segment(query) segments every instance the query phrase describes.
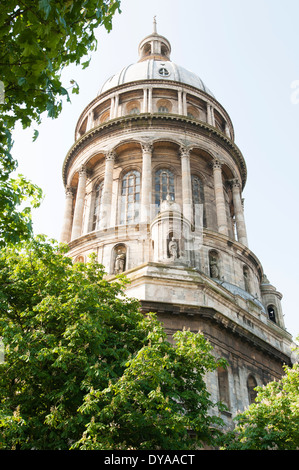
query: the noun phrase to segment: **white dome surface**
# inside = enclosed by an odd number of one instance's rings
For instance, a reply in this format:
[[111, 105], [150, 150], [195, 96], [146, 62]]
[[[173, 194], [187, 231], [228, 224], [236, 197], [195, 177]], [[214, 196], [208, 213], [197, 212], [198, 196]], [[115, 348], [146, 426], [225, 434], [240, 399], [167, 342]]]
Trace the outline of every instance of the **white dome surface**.
[[109, 78], [103, 85], [99, 91], [98, 95], [99, 95], [111, 89], [120, 85], [136, 81], [151, 80], [166, 80], [175, 81], [184, 84], [190, 85], [213, 96], [212, 92], [208, 89], [198, 75], [170, 61], [161, 61], [152, 59], [148, 59], [125, 67], [118, 73]]

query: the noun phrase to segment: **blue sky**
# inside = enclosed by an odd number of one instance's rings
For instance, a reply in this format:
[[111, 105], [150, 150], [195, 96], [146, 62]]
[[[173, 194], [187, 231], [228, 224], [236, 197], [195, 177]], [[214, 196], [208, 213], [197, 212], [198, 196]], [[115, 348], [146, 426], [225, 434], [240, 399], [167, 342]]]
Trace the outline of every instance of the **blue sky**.
[[235, 131], [235, 140], [247, 163], [248, 177], [243, 196], [245, 200], [245, 214], [250, 248], [260, 260], [270, 281], [283, 295], [282, 302], [287, 330], [294, 336], [299, 335], [299, 317], [297, 295], [299, 288], [298, 206], [299, 202], [299, 59], [299, 4], [298, 0], [184, 0], [122, 0], [122, 13], [115, 16], [112, 31], [108, 34], [103, 28], [98, 31], [98, 50], [92, 54], [91, 65], [85, 70], [72, 66], [63, 72], [64, 85], [69, 88], [71, 79], [75, 79], [80, 85], [80, 95], [72, 95], [72, 104], [66, 103], [60, 117], [54, 121], [45, 116], [39, 129], [40, 135], [36, 142], [32, 143], [32, 130], [24, 131], [18, 127], [14, 135], [15, 144], [13, 153], [19, 162], [18, 170], [43, 189], [45, 196], [41, 208], [34, 212], [34, 227], [36, 233], [44, 233], [59, 240], [64, 207], [64, 191], [61, 174], [63, 160], [74, 140], [74, 131], [77, 120], [84, 108], [96, 95], [102, 83], [124, 66], [138, 61], [138, 43], [152, 31], [153, 16], [157, 15], [157, 30], [170, 41], [172, 48], [171, 60], [199, 75], [231, 117]]

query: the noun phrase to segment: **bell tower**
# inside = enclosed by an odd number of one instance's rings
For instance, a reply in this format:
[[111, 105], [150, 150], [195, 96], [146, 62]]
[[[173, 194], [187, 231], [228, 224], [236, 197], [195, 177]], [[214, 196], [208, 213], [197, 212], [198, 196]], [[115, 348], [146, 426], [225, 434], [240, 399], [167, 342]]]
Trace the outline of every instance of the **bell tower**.
[[261, 262], [251, 250], [247, 235], [242, 195], [247, 176], [245, 159], [235, 142], [234, 128], [229, 115], [198, 75], [171, 61], [169, 40], [158, 34], [155, 20], [153, 33], [141, 41], [138, 48], [139, 60], [108, 79], [102, 86], [94, 100], [86, 106], [78, 120], [75, 132], [75, 141], [63, 162], [63, 177], [66, 190], [65, 214], [61, 240], [69, 244], [71, 256], [77, 261], [85, 261], [90, 253], [96, 253], [98, 261], [104, 265], [109, 280], [124, 272], [129, 279], [127, 294], [139, 299], [143, 313], [155, 311], [170, 337], [178, 329], [201, 330], [212, 344], [216, 355], [227, 358], [230, 367], [206, 378], [213, 400], [225, 399], [230, 409], [225, 418], [230, 426], [233, 415], [253, 400], [253, 384], [261, 385], [281, 376], [283, 363], [290, 364], [292, 338], [285, 328], [281, 305], [281, 295], [265, 276]]

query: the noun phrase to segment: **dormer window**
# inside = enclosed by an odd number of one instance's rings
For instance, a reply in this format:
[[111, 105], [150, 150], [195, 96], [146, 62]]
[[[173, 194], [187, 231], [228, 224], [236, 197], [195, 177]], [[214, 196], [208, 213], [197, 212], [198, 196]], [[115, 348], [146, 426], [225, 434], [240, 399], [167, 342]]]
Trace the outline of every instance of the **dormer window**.
[[164, 76], [169, 76], [170, 74], [168, 70], [164, 67], [162, 67], [159, 69], [159, 73], [160, 75], [166, 77]]

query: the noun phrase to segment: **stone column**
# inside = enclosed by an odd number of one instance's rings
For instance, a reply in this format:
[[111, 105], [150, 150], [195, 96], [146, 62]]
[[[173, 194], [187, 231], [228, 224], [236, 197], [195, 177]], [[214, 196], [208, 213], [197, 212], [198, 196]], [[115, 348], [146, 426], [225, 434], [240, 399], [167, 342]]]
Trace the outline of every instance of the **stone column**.
[[215, 195], [216, 209], [217, 218], [218, 226], [218, 231], [223, 234], [228, 235], [228, 229], [226, 212], [224, 192], [223, 188], [221, 164], [218, 160], [214, 160], [213, 164], [214, 186]]
[[238, 241], [248, 247], [247, 235], [245, 221], [244, 214], [241, 197], [241, 190], [239, 181], [235, 178], [231, 183], [232, 189], [233, 201], [235, 217]]
[[73, 214], [73, 193], [71, 188], [70, 187], [66, 187], [65, 196], [66, 194], [65, 207], [63, 222], [63, 225], [60, 239], [62, 243], [67, 243], [70, 241], [71, 237], [72, 230]]
[[148, 112], [147, 99], [147, 94], [148, 90], [145, 88], [143, 91], [143, 102], [142, 111], [143, 113], [147, 113]]
[[76, 238], [80, 237], [82, 230], [83, 215], [84, 209], [84, 204], [86, 189], [86, 184], [87, 174], [86, 169], [83, 164], [79, 171], [79, 178], [77, 190], [75, 208], [73, 221], [72, 234], [71, 238], [72, 240]]
[[186, 92], [183, 92], [182, 95], [182, 101], [183, 111], [183, 115], [187, 116], [187, 107]]
[[178, 90], [178, 114], [181, 115], [183, 114], [182, 97], [182, 91]]
[[143, 157], [142, 164], [142, 176], [141, 199], [141, 203], [140, 222], [150, 223], [150, 215], [152, 199], [152, 167], [151, 163], [152, 159], [152, 144], [147, 143], [142, 144]]
[[190, 150], [185, 147], [181, 147], [180, 151], [181, 155], [181, 161], [182, 183], [182, 193], [183, 213], [184, 217], [191, 222], [192, 220], [192, 187], [191, 180], [190, 157]]
[[113, 173], [115, 157], [115, 153], [111, 151], [106, 154], [104, 183], [103, 188], [101, 208], [99, 227], [100, 230], [106, 228], [110, 226], [110, 221], [111, 207], [112, 195]]
[[148, 113], [152, 113], [152, 88], [149, 88], [148, 91]]
[[113, 118], [116, 118], [118, 114], [119, 99], [119, 95], [118, 94], [115, 96], [114, 109]]
[[113, 119], [114, 115], [115, 99], [114, 95], [111, 99], [110, 106], [110, 119]]

